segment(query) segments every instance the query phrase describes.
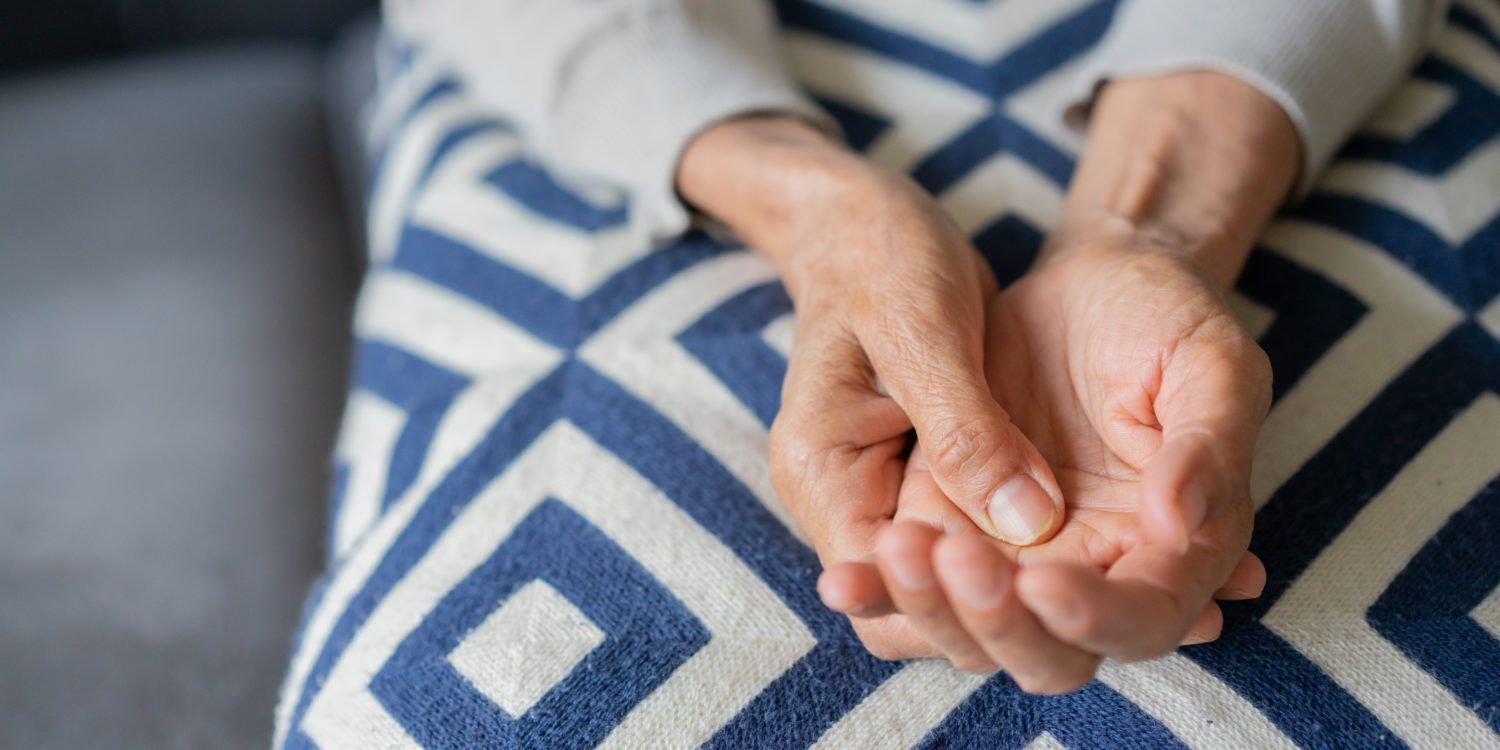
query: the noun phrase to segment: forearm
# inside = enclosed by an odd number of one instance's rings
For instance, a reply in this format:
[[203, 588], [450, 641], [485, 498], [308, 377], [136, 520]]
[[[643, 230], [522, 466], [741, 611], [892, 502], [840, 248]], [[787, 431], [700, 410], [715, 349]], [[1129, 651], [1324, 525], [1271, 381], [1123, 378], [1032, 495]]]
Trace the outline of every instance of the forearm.
[[1257, 236], [1290, 191], [1300, 167], [1301, 153], [1297, 131], [1280, 106], [1249, 85], [1225, 74], [1192, 72], [1114, 82], [1105, 87], [1094, 108], [1086, 147], [1071, 184], [1062, 218], [1041, 262], [1092, 235], [1121, 234], [1144, 240], [1141, 246], [1188, 254], [1197, 260], [1222, 290], [1233, 284]]
[[[925, 249], [931, 238], [953, 231], [950, 221], [941, 212], [912, 210], [931, 201], [909, 178], [876, 165], [850, 151], [820, 131], [793, 117], [745, 117], [719, 124], [699, 135], [686, 149], [677, 172], [677, 190], [690, 205], [726, 225], [742, 241], [774, 262], [794, 301], [803, 302], [807, 290], [829, 286], [812, 280], [848, 279], [871, 268], [901, 266], [904, 252]], [[913, 240], [908, 243], [842, 241], [851, 224], [902, 217], [902, 232]], [[817, 252], [795, 252], [810, 245], [819, 247]]]
[[825, 191], [828, 182], [854, 158], [823, 133], [795, 119], [784, 117], [745, 117], [722, 123], [701, 133], [686, 148], [677, 172], [677, 190], [687, 203], [730, 228], [746, 244], [763, 253], [779, 266], [786, 260], [788, 237], [797, 206], [806, 203], [810, 193]]

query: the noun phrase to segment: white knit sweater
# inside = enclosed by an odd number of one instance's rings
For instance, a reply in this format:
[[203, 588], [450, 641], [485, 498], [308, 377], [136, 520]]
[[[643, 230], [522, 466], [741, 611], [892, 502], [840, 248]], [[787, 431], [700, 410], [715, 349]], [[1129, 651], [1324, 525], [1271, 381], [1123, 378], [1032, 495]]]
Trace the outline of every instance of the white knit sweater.
[[[385, 0], [386, 23], [400, 36], [426, 46], [447, 60], [478, 99], [519, 126], [538, 157], [560, 172], [597, 177], [626, 187], [633, 194], [632, 211], [659, 237], [681, 232], [691, 219], [674, 190], [675, 166], [685, 145], [705, 127], [736, 115], [764, 111], [790, 112], [832, 129], [831, 121], [792, 84], [779, 53], [773, 13], [764, 0]], [[1343, 140], [1382, 99], [1426, 45], [1445, 13], [1447, 0], [1122, 0], [1110, 30], [1085, 63], [1073, 89], [1072, 111], [1082, 111], [1100, 82], [1111, 78], [1210, 68], [1238, 76], [1280, 104], [1300, 131], [1304, 154], [1304, 190]]]

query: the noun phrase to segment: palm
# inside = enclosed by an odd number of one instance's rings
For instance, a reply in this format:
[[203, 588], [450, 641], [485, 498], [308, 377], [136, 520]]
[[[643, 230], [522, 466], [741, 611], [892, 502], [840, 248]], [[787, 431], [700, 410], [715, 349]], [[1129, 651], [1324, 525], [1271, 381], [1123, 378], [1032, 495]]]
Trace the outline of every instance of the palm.
[[[1163, 427], [1205, 398], [1245, 398], [1244, 394], [1196, 392], [1195, 375], [1235, 366], [1248, 339], [1211, 287], [1181, 265], [1152, 256], [1143, 258], [1133, 247], [1101, 246], [1086, 254], [1031, 272], [993, 300], [988, 311], [987, 374], [993, 396], [1049, 462], [1065, 498], [1068, 513], [1058, 533], [1047, 542], [1024, 548], [993, 542], [1020, 564], [1065, 563], [1105, 568], [1147, 540], [1143, 522], [1143, 482], [1146, 468], [1162, 446]], [[944, 528], [974, 527], [941, 493], [917, 451], [910, 463], [899, 495], [897, 517], [939, 521]], [[1237, 500], [1246, 512], [1229, 514], [1229, 523], [1208, 524], [1200, 533], [1214, 546], [1233, 547], [1248, 522], [1248, 495]]]
[[[1187, 633], [1210, 639], [1218, 632], [1219, 612], [1209, 594], [1241, 599], [1259, 592], [1260, 565], [1246, 552], [1253, 515], [1248, 495], [1249, 456], [1269, 395], [1266, 359], [1210, 285], [1189, 263], [1128, 244], [1105, 241], [1069, 249], [989, 301], [985, 361], [990, 394], [1048, 463], [1067, 506], [1059, 531], [1045, 542], [1021, 548], [978, 533], [974, 522], [938, 487], [918, 443], [903, 466], [899, 450], [887, 440], [878, 460], [862, 462], [871, 487], [888, 487], [891, 493], [871, 492], [862, 504], [870, 529], [908, 552], [876, 552], [877, 563], [839, 563], [828, 571], [861, 638], [888, 657], [943, 655], [983, 672], [988, 661], [975, 653], [974, 641], [956, 633], [949, 606], [891, 583], [899, 555], [933, 556], [941, 537], [962, 538], [971, 572], [985, 549], [1013, 582], [985, 584], [990, 592], [1016, 591], [994, 613], [965, 615], [993, 664], [1043, 653], [1085, 669], [1077, 649], [1124, 659], [1150, 658], [1171, 648]], [[956, 568], [934, 561], [929, 564], [946, 587]], [[1028, 634], [1008, 646], [1003, 632], [1017, 625]], [[1052, 635], [1039, 635], [1037, 621]]]

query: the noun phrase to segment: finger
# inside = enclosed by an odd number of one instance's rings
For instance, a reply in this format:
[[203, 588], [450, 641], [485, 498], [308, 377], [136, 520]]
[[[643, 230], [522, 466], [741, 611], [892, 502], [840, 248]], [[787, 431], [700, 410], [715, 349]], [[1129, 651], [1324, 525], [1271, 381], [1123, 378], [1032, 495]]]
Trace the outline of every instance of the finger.
[[910, 416], [938, 486], [982, 531], [1013, 544], [1031, 545], [1049, 538], [1061, 526], [1064, 512], [1061, 493], [1047, 463], [992, 396], [985, 378], [983, 359], [984, 310], [966, 307], [952, 300], [935, 300], [928, 303], [892, 304], [900, 313], [859, 334], [884, 387]]
[[1174, 548], [1145, 544], [1126, 553], [1106, 573], [1095, 568], [1071, 565], [1036, 566], [1023, 569], [1015, 581], [1019, 596], [1047, 629], [1065, 641], [1089, 651], [1126, 662], [1165, 655], [1183, 641], [1216, 590], [1226, 581], [1240, 555], [1226, 553], [1223, 548], [1199, 537], [1183, 555]]
[[1163, 385], [1156, 404], [1156, 415], [1162, 426], [1162, 446], [1147, 464], [1143, 484], [1143, 519], [1148, 539], [1185, 549], [1194, 532], [1247, 494], [1255, 440], [1270, 403], [1270, 368], [1263, 351], [1235, 324], [1224, 322], [1225, 330], [1201, 334], [1214, 340], [1209, 344], [1187, 342], [1175, 353], [1163, 375]]
[[1228, 578], [1213, 595], [1215, 599], [1226, 600], [1241, 600], [1258, 598], [1265, 588], [1267, 574], [1263, 563], [1255, 554], [1247, 551], [1242, 557]]
[[1210, 601], [1204, 608], [1182, 641], [1180, 645], [1197, 645], [1217, 640], [1222, 631], [1223, 623], [1223, 612], [1216, 602]]
[[[866, 648], [878, 658], [892, 661], [919, 658], [939, 658], [944, 656], [916, 630], [905, 616], [896, 612], [879, 571], [873, 563], [850, 563], [837, 564], [824, 572], [818, 583], [818, 590], [825, 605], [850, 617], [851, 626]], [[862, 600], [866, 603], [862, 607], [858, 602]]]
[[852, 617], [871, 618], [895, 613], [895, 607], [879, 570], [873, 563], [847, 562], [834, 565], [825, 570], [818, 579], [817, 588], [820, 598], [826, 606], [833, 610]]
[[965, 533], [981, 531], [966, 514], [953, 503], [938, 485], [927, 461], [922, 443], [918, 442], [912, 448], [907, 461], [899, 492], [895, 521], [910, 521], [922, 523], [947, 533]]
[[895, 401], [876, 393], [873, 387], [874, 374], [852, 334], [828, 318], [810, 322], [799, 319], [797, 341], [790, 357], [780, 410], [771, 428], [769, 455], [771, 479], [777, 493], [825, 562], [868, 558], [874, 551], [874, 534], [895, 511], [910, 422]]
[[931, 644], [913, 627], [908, 618], [899, 613], [875, 618], [850, 618], [850, 624], [866, 649], [877, 658], [890, 661], [924, 658], [943, 658], [944, 654]]
[[[946, 533], [975, 533], [979, 530], [938, 488], [929, 470], [920, 444], [915, 444], [909, 454], [901, 484], [894, 521], [919, 523]], [[878, 567], [874, 564], [862, 562], [846, 562], [829, 566], [819, 579], [819, 593], [825, 604], [836, 611], [855, 617], [872, 618], [894, 613], [895, 608]]]
[[934, 566], [940, 583], [959, 622], [995, 664], [999, 665], [1025, 692], [1056, 695], [1070, 692], [1090, 682], [1100, 663], [1100, 658], [1061, 641], [1045, 630], [1014, 594], [1012, 582], [1016, 567], [989, 542], [977, 534], [952, 534], [939, 539], [934, 550]]
[[958, 668], [970, 672], [985, 673], [994, 671], [996, 666], [959, 623], [937, 581], [932, 563], [933, 546], [941, 532], [922, 524], [897, 522], [882, 532], [878, 542], [877, 561], [896, 609], [908, 618], [913, 628], [942, 653]]

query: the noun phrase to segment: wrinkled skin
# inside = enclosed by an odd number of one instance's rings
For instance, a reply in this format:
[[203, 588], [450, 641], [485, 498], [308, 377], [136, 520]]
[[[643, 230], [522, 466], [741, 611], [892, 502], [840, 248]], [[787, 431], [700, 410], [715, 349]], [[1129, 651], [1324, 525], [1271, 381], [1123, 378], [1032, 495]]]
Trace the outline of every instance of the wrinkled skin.
[[[871, 459], [881, 473], [901, 473], [899, 495], [869, 522], [880, 529], [874, 561], [834, 564], [819, 585], [827, 603], [853, 616], [856, 631], [875, 653], [886, 658], [944, 656], [971, 672], [1004, 668], [1023, 688], [1036, 692], [1065, 692], [1091, 680], [1102, 655], [1128, 661], [1161, 656], [1182, 643], [1216, 638], [1223, 618], [1211, 598], [1253, 598], [1264, 584], [1264, 569], [1247, 551], [1254, 513], [1248, 493], [1251, 452], [1270, 399], [1270, 371], [1263, 353], [1230, 313], [1223, 298], [1191, 260], [1134, 237], [1099, 238], [1049, 255], [1037, 268], [990, 301], [987, 312], [986, 373], [992, 396], [1049, 463], [1066, 501], [1067, 513], [1055, 537], [1032, 547], [1016, 547], [987, 536], [945, 496], [929, 472], [923, 445], [914, 446], [908, 462], [888, 439]], [[871, 426], [889, 418], [883, 404], [864, 404], [862, 415]], [[930, 579], [937, 585], [909, 588], [900, 583]]]

